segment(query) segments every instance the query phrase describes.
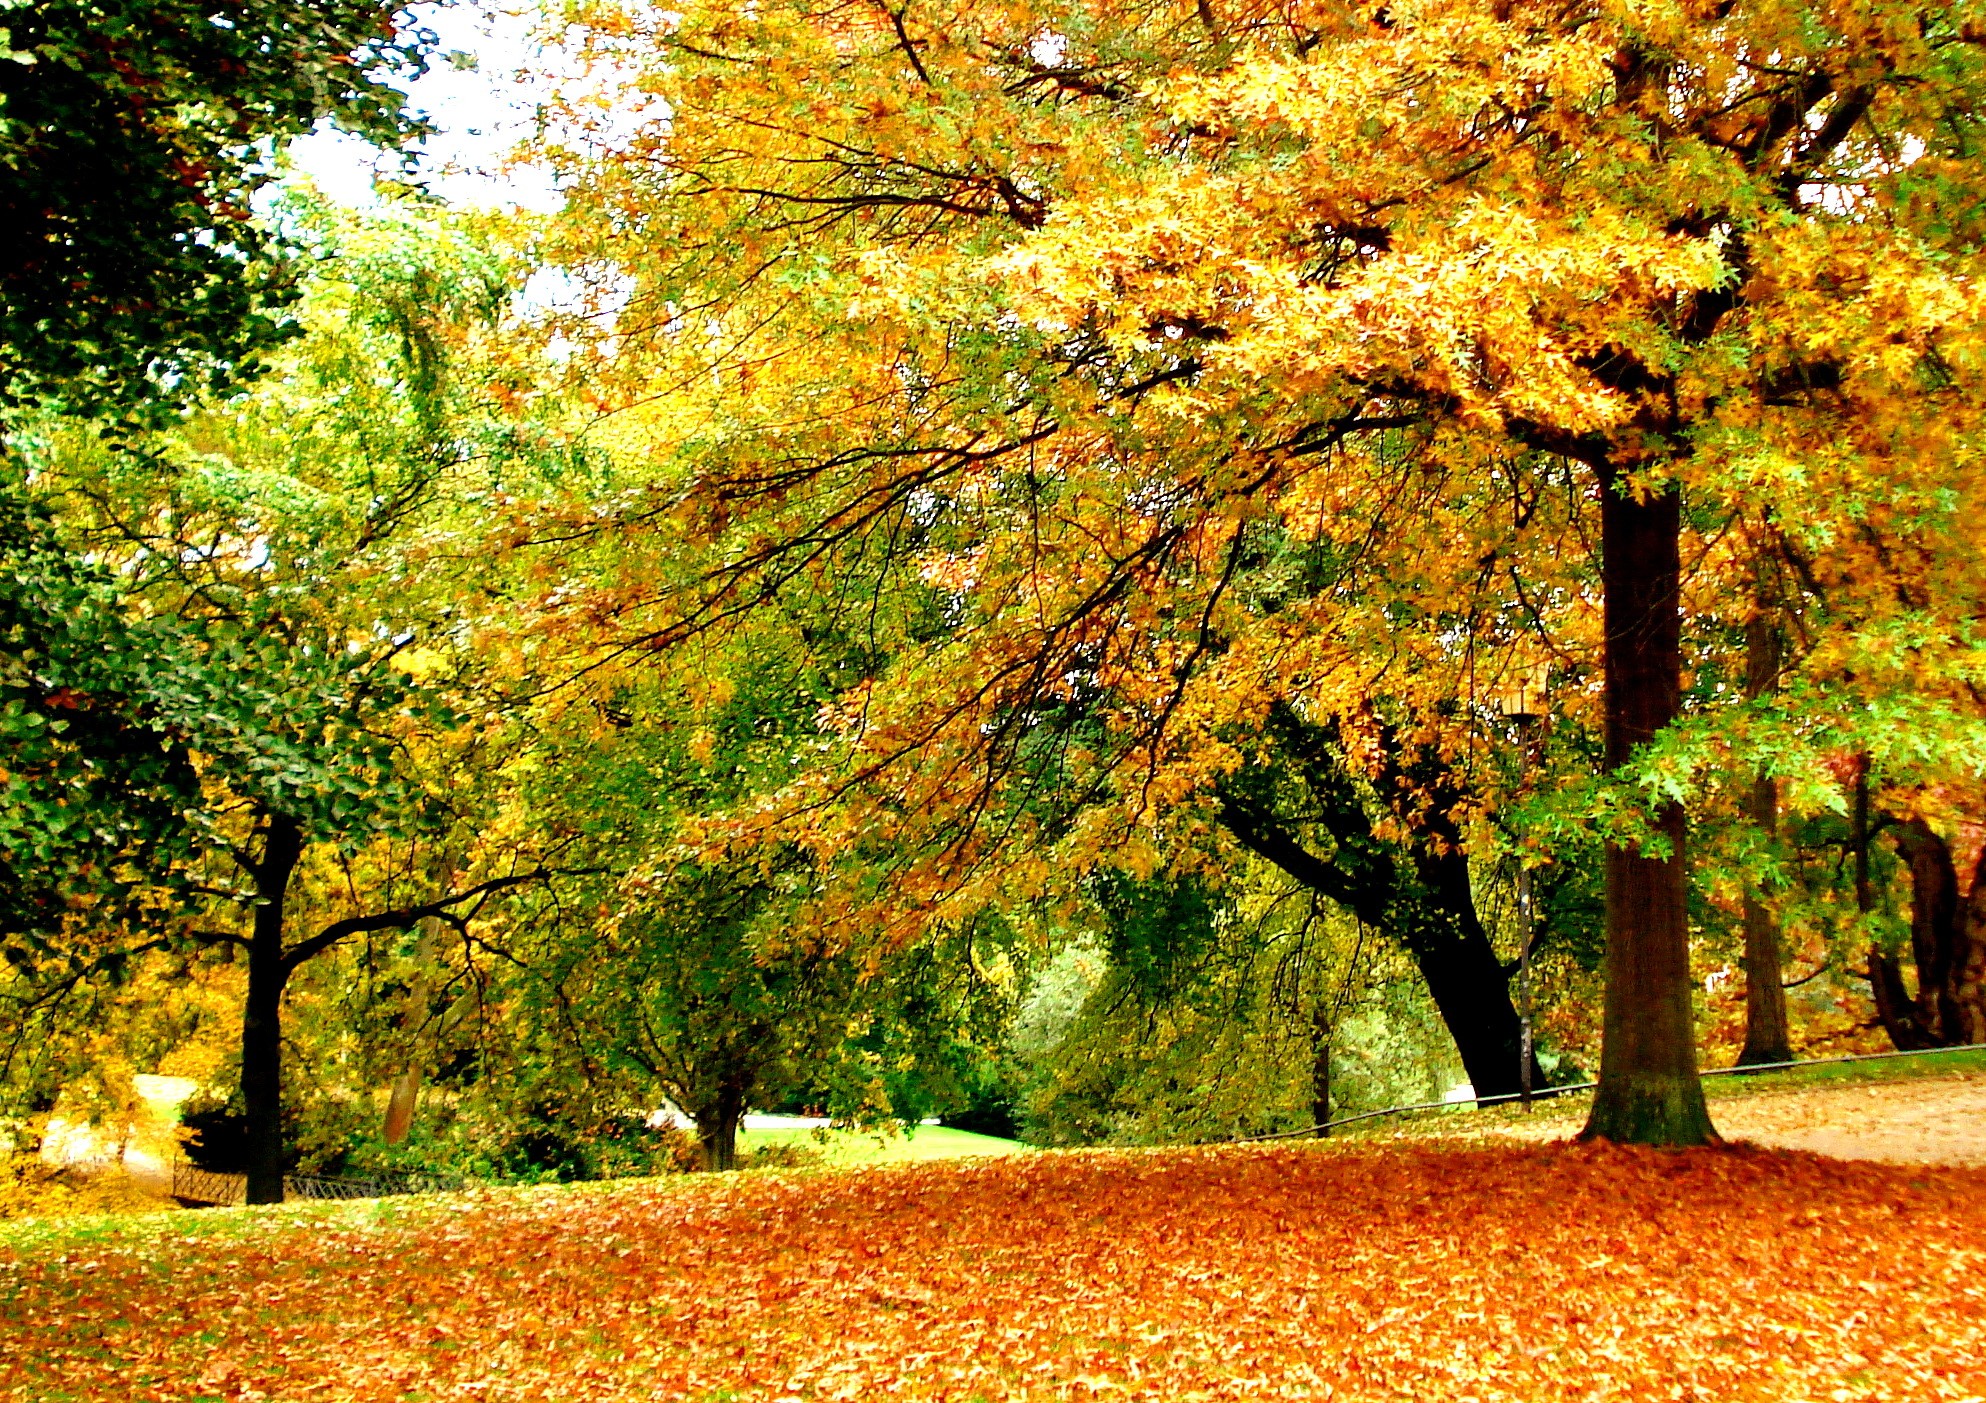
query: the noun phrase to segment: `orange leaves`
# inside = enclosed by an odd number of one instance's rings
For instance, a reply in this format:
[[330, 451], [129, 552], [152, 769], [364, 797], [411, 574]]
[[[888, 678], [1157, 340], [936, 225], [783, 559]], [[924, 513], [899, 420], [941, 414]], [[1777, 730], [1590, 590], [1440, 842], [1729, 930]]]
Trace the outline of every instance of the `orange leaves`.
[[1774, 1399], [1958, 1399], [1986, 1392], [1985, 1181], [1977, 1171], [1903, 1170], [1741, 1149], [1666, 1155], [1595, 1147], [1454, 1152], [1283, 1146], [1156, 1153], [1075, 1153], [861, 1174], [650, 1182], [256, 1214], [163, 1218], [77, 1252], [54, 1246], [0, 1253], [0, 1352], [36, 1372], [6, 1379], [1, 1397], [154, 1400], [195, 1398], [593, 1400], [677, 1397], [991, 1399], [1191, 1398]]

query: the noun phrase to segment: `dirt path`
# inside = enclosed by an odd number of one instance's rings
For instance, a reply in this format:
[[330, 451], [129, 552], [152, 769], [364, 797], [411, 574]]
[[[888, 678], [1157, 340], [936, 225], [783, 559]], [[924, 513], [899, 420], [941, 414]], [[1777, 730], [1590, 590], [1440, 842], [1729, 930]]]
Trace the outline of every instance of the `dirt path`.
[[[1848, 1083], [1717, 1097], [1711, 1103], [1712, 1118], [1724, 1138], [1778, 1148], [1806, 1150], [1836, 1158], [1902, 1164], [1986, 1166], [1986, 1077], [1975, 1074], [1901, 1080], [1882, 1084]], [[1557, 1140], [1576, 1134], [1584, 1119], [1584, 1105], [1576, 1113], [1539, 1112], [1530, 1118], [1463, 1132], [1467, 1139]]]

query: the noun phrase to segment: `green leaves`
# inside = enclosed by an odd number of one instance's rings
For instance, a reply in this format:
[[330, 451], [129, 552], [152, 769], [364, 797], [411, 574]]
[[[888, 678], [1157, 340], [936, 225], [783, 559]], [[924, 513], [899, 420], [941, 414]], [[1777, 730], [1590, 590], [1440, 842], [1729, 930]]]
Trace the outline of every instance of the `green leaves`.
[[225, 4], [53, 1], [4, 10], [7, 58], [0, 67], [0, 413], [41, 401], [73, 411], [153, 420], [207, 388], [228, 388], [252, 372], [261, 353], [294, 333], [283, 312], [295, 292], [282, 243], [252, 219], [249, 197], [269, 177], [265, 143], [300, 134], [324, 117], [391, 144], [417, 131], [388, 80], [420, 69], [432, 39], [419, 29], [395, 34], [391, 6], [364, 0], [309, 5], [290, 0], [230, 0]]

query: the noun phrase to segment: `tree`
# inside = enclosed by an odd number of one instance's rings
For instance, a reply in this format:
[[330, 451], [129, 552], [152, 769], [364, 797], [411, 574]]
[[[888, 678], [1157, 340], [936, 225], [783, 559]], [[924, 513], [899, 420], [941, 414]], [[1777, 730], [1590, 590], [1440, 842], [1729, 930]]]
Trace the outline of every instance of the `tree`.
[[474, 475], [517, 463], [502, 434], [491, 454], [470, 452], [480, 391], [449, 377], [450, 349], [493, 316], [506, 291], [507, 269], [472, 238], [413, 211], [345, 225], [305, 208], [330, 259], [302, 310], [309, 332], [282, 360], [283, 377], [173, 425], [109, 443], [51, 420], [33, 445], [37, 492], [63, 505], [63, 545], [117, 564], [104, 607], [114, 616], [144, 616], [114, 660], [138, 681], [127, 689], [152, 748], [189, 757], [197, 780], [180, 799], [180, 897], [165, 934], [84, 920], [73, 933], [91, 968], [173, 945], [232, 951], [246, 962], [240, 1073], [250, 1201], [280, 1199], [284, 1166], [282, 998], [297, 970], [351, 940], [437, 922], [462, 930], [496, 894], [549, 879], [554, 869], [526, 839], [475, 841], [480, 793], [462, 781], [500, 734], [504, 697], [468, 660], [460, 601], [479, 570], [493, 586], [502, 562], [469, 552], [461, 573], [416, 569], [410, 551], [480, 518], [458, 515], [457, 497], [478, 492]]
[[[568, 240], [627, 296], [595, 394], [611, 406], [714, 368], [728, 386], [725, 413], [679, 451], [701, 474], [662, 534], [708, 552], [704, 586], [687, 599], [627, 585], [660, 641], [720, 625], [781, 584], [883, 556], [947, 596], [955, 626], [873, 678], [844, 770], [785, 796], [813, 822], [833, 794], [849, 827], [887, 822], [949, 891], [918, 887], [925, 912], [982, 899], [995, 846], [1145, 862], [1154, 818], [1240, 764], [1270, 697], [1295, 692], [1312, 718], [1372, 719], [1375, 695], [1419, 718], [1436, 746], [1466, 751], [1477, 648], [1526, 629], [1605, 683], [1594, 718], [1603, 738], [1608, 980], [1601, 1085], [1587, 1133], [1634, 1142], [1697, 1144], [1713, 1134], [1694, 1072], [1686, 896], [1683, 551], [1741, 512], [1765, 513], [1803, 557], [1862, 561], [1856, 522], [1875, 512], [1915, 545], [1938, 550], [1943, 526], [1901, 518], [1926, 472], [1961, 499], [1977, 491], [1964, 446], [1977, 424], [1978, 321], [1972, 303], [1979, 55], [1959, 21], [1876, 0], [1768, 8], [1422, 4], [1376, 8], [932, 4], [862, 15], [803, 3], [646, 16], [601, 6], [594, 41], [667, 99], [668, 120], [583, 160]], [[1017, 828], [997, 798], [1038, 707], [1079, 685], [1109, 699], [1111, 746], [1069, 760], [1119, 814], [1049, 835]], [[1308, 592], [1265, 591], [1262, 564], [1284, 541], [1315, 562]], [[894, 796], [848, 798], [868, 778]]]
[[[40, 405], [132, 430], [252, 371], [258, 355], [291, 332], [280, 314], [295, 289], [266, 228], [253, 221], [249, 198], [269, 177], [268, 148], [328, 117], [390, 143], [414, 132], [386, 78], [418, 70], [428, 35], [393, 36], [390, 7], [222, 3], [218, 6], [41, 4], [8, 11], [0, 54], [0, 425], [8, 562], [33, 561], [35, 569], [5, 573], [8, 688], [17, 692], [8, 730], [58, 737], [16, 775], [7, 798], [8, 861], [43, 911], [14, 913], [16, 967], [40, 976], [56, 952], [35, 946], [52, 904], [78, 905], [77, 872], [130, 892], [170, 875], [197, 839], [184, 820], [198, 785], [185, 705], [217, 680], [204, 665], [239, 653], [239, 642], [163, 620], [133, 623], [115, 582], [98, 570], [60, 559], [65, 533], [26, 522], [42, 510], [24, 503], [15, 452], [23, 411]], [[93, 958], [60, 960], [59, 989], [92, 972], [116, 971], [133, 951], [117, 944]], [[79, 666], [75, 645], [94, 631], [108, 655], [80, 665], [90, 684], [65, 690], [54, 678]], [[105, 846], [79, 863], [67, 855], [83, 811]], [[48, 608], [50, 584], [62, 578], [89, 598], [84, 613]], [[109, 751], [136, 762], [126, 779], [103, 767]], [[17, 869], [23, 854], [55, 868], [28, 878]], [[75, 716], [48, 722], [36, 694]]]
[[214, 4], [56, 1], [7, 10], [0, 77], [0, 410], [48, 399], [75, 412], [154, 413], [209, 386], [225, 386], [251, 367], [257, 352], [288, 334], [281, 313], [296, 289], [268, 229], [251, 214], [250, 197], [270, 177], [266, 145], [305, 132], [324, 117], [390, 146], [416, 132], [389, 80], [419, 72], [431, 35], [395, 32], [394, 6], [364, 1], [305, 5], [283, 0], [232, 0]]
[[[1744, 956], [1747, 1002], [1746, 1035], [1738, 1065], [1774, 1064], [1792, 1060], [1783, 977], [1779, 926], [1764, 892], [1749, 886], [1743, 898]], [[1762, 589], [1758, 610], [1746, 624], [1746, 694], [1753, 698], [1763, 695], [1776, 686], [1783, 661], [1780, 625]], [[1779, 824], [1778, 782], [1774, 776], [1762, 769], [1754, 775], [1748, 809], [1764, 843], [1777, 841]]]

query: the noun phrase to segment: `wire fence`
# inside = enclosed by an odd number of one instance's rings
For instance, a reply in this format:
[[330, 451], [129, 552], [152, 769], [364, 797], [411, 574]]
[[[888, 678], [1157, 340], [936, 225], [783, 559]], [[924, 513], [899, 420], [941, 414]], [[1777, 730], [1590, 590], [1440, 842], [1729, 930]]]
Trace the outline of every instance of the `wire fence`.
[[[384, 1173], [361, 1177], [313, 1175], [286, 1175], [284, 1179], [284, 1201], [315, 1200], [357, 1200], [413, 1194], [459, 1191], [466, 1185], [460, 1177], [417, 1173]], [[184, 1162], [173, 1163], [171, 1196], [184, 1203], [232, 1207], [246, 1202], [247, 1175], [208, 1171]]]
[[[1298, 1129], [1240, 1137], [1242, 1143], [1314, 1136], [1343, 1126], [1377, 1118], [1418, 1111], [1469, 1106], [1480, 1108], [1523, 1101], [1523, 1093], [1505, 1093], [1491, 1096], [1432, 1101], [1363, 1112]], [[1828, 1065], [1956, 1053], [1986, 1049], [1986, 1042], [1961, 1045], [1744, 1065], [1706, 1070], [1698, 1073], [1703, 1078], [1764, 1073]], [[1530, 1093], [1530, 1101], [1544, 1100], [1595, 1089], [1596, 1080], [1539, 1088]]]

